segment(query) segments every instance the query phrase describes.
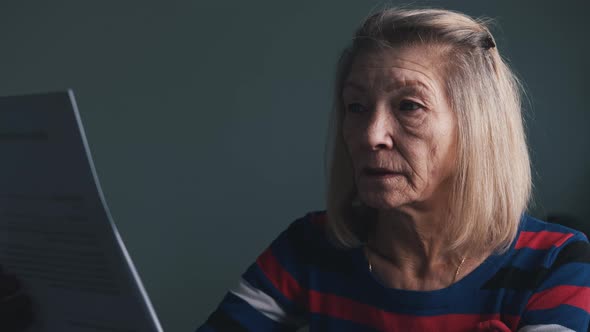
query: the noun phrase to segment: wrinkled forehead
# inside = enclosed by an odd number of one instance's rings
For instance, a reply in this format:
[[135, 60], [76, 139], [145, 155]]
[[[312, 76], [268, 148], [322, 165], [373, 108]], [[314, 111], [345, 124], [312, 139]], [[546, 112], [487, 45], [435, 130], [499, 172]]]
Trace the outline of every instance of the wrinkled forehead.
[[422, 86], [434, 93], [441, 89], [443, 85], [441, 72], [442, 64], [441, 55], [429, 47], [421, 46], [415, 46], [360, 53], [354, 58], [349, 72], [343, 83], [343, 89], [360, 85], [370, 89], [377, 89], [387, 91], [402, 86], [415, 85]]

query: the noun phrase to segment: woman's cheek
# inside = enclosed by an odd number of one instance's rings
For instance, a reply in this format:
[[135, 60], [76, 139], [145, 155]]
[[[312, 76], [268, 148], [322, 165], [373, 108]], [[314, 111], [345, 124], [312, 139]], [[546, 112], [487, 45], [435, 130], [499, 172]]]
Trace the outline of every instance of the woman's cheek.
[[355, 133], [354, 129], [349, 126], [345, 124], [343, 124], [342, 133], [343, 140], [346, 147], [349, 152], [350, 153], [352, 153], [355, 149], [355, 145], [359, 143], [358, 142], [357, 135], [355, 135]]

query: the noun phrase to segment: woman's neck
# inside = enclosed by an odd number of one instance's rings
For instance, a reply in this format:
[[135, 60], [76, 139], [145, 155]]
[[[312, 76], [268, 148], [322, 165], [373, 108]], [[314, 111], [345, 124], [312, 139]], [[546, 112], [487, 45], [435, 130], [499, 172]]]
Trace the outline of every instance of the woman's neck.
[[393, 288], [413, 290], [432, 290], [445, 288], [476, 268], [486, 257], [468, 257], [461, 253], [449, 251], [445, 224], [447, 220], [445, 215], [422, 212], [415, 212], [411, 213], [391, 210], [387, 211], [380, 211], [377, 215], [374, 226], [369, 232], [367, 247], [365, 251], [374, 274], [386, 285]]
[[399, 211], [379, 211], [373, 231], [370, 233], [369, 244], [381, 256], [401, 268], [410, 267], [423, 271], [427, 271], [441, 264], [446, 264], [460, 260], [463, 255], [455, 253], [450, 253], [447, 249], [449, 244], [445, 225], [447, 220], [445, 215], [437, 214], [426, 211], [408, 213]]

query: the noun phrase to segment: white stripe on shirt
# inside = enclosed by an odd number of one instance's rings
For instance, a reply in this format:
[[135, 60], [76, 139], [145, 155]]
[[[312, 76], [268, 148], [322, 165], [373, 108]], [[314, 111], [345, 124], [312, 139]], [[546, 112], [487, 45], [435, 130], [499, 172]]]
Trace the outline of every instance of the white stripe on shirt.
[[304, 324], [305, 320], [301, 317], [290, 314], [284, 311], [282, 307], [270, 296], [259, 289], [254, 287], [241, 277], [238, 286], [234, 289], [229, 291], [245, 301], [262, 314], [274, 321], [293, 325], [300, 326]]

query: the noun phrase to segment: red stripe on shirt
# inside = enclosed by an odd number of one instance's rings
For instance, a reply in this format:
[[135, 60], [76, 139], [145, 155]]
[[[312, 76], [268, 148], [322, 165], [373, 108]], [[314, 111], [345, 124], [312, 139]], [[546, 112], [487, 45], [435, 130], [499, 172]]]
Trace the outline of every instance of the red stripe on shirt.
[[548, 249], [552, 247], [559, 247], [565, 243], [568, 239], [575, 234], [569, 233], [565, 233], [545, 231], [534, 232], [526, 231], [522, 231], [516, 243], [515, 248], [516, 249], [524, 248], [539, 249], [539, 250]]
[[[500, 314], [452, 314], [428, 316], [405, 315], [388, 312], [367, 304], [360, 303], [341, 296], [333, 295], [310, 290], [309, 301], [310, 299], [310, 311], [313, 313], [322, 314], [333, 318], [352, 321], [378, 330], [389, 331], [439, 331], [443, 332], [470, 331], [474, 331], [479, 323], [493, 320], [500, 321]], [[519, 321], [519, 317], [503, 315], [503, 320], [508, 324], [508, 328], [515, 329]]]
[[538, 310], [554, 308], [562, 304], [565, 304], [577, 307], [590, 313], [590, 287], [574, 286], [568, 285], [554, 287], [535, 294], [531, 297], [527, 305], [527, 310]]
[[369, 305], [357, 302], [344, 297], [310, 290], [310, 306], [309, 310], [314, 313], [326, 315], [334, 318], [341, 319], [350, 320], [360, 324], [367, 325], [379, 330], [389, 330], [388, 322], [388, 314], [384, 311]]
[[305, 306], [307, 305], [307, 295], [308, 293], [291, 274], [284, 269], [273, 254], [270, 248], [268, 248], [257, 258], [257, 264], [266, 276], [283, 295], [292, 301]]

